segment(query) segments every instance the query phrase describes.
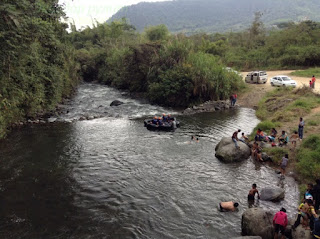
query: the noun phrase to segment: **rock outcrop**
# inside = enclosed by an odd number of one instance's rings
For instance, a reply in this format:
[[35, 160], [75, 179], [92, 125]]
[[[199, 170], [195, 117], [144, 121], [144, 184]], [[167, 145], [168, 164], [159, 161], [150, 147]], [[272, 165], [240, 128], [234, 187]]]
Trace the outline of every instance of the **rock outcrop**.
[[266, 201], [272, 201], [276, 202], [284, 199], [285, 194], [285, 190], [281, 188], [274, 186], [276, 187], [271, 188], [271, 187], [261, 189], [260, 192], [260, 199]]
[[230, 106], [230, 101], [228, 100], [224, 101], [209, 101], [199, 105], [188, 108], [187, 109], [183, 111], [183, 114], [189, 115], [204, 112], [212, 112], [224, 110], [237, 107], [238, 106]]
[[118, 106], [124, 104], [124, 103], [118, 100], [114, 100], [110, 105], [111, 106]]
[[272, 223], [273, 215], [269, 212], [262, 210], [264, 209], [258, 208], [250, 208], [245, 211], [242, 216], [242, 235], [247, 236], [259, 236], [263, 239], [269, 239], [273, 238], [274, 234], [273, 224]]
[[249, 146], [248, 146], [244, 143], [240, 141], [238, 141], [239, 149], [236, 148], [234, 143], [231, 138], [232, 137], [224, 137], [219, 143], [216, 147], [215, 150], [216, 151], [215, 156], [222, 161], [227, 163], [236, 162], [240, 162], [249, 158], [251, 153]]

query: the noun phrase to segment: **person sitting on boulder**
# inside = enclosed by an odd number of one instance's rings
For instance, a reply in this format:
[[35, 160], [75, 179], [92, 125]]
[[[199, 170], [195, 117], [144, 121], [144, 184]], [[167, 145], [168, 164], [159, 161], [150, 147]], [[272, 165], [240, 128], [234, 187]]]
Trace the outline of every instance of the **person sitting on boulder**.
[[238, 137], [238, 133], [242, 132], [241, 131], [240, 128], [239, 130], [234, 132], [232, 136], [232, 140], [234, 143], [237, 149], [241, 149], [240, 148], [238, 145], [237, 141], [239, 141]]
[[244, 143], [247, 144], [249, 143], [249, 138], [246, 136], [245, 135], [243, 132], [242, 135], [240, 139], [239, 140]]
[[275, 232], [275, 234], [274, 239], [278, 239], [279, 231], [281, 232], [281, 239], [285, 239], [285, 229], [288, 223], [287, 214], [286, 215], [286, 210], [285, 208], [281, 208], [279, 212], [276, 213], [273, 219], [273, 224]]
[[287, 144], [289, 140], [289, 139], [285, 131], [282, 131], [282, 134], [278, 137], [279, 145], [280, 146], [287, 145]]
[[265, 140], [265, 136], [262, 130], [259, 128], [257, 131], [255, 138], [255, 141], [261, 141]]
[[255, 195], [257, 192], [258, 196], [258, 199], [260, 199], [260, 195], [257, 189], [257, 185], [256, 184], [252, 184], [252, 188], [249, 192], [248, 197], [248, 201], [254, 201], [255, 199]]
[[276, 138], [277, 134], [277, 132], [275, 128], [272, 128], [269, 136], [266, 137], [268, 138], [270, 142], [274, 142]]
[[235, 211], [236, 209], [239, 205], [239, 203], [230, 201], [228, 202], [220, 202], [219, 204], [220, 210], [221, 212], [230, 211]]

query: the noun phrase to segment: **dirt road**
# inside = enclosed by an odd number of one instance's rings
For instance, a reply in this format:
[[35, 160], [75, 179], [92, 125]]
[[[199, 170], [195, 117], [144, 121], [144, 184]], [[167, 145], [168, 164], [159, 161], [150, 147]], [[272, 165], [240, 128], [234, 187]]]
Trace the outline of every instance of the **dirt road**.
[[[270, 78], [271, 78], [277, 75], [286, 75], [288, 76], [297, 82], [297, 87], [301, 87], [305, 85], [309, 86], [309, 82], [312, 76], [310, 76], [310, 78], [303, 77], [291, 76], [289, 75], [294, 71], [292, 70], [283, 70], [281, 71], [267, 71], [268, 76], [268, 80], [266, 84], [250, 84], [250, 85], [254, 90], [244, 94], [240, 96], [238, 100], [239, 104], [243, 106], [252, 108], [256, 108], [258, 103], [263, 96], [264, 96], [266, 92], [270, 91], [276, 87], [271, 86], [270, 82]], [[320, 93], [320, 79], [318, 79], [315, 84], [315, 91], [319, 93]], [[244, 79], [248, 72], [242, 72], [241, 74], [243, 75]]]

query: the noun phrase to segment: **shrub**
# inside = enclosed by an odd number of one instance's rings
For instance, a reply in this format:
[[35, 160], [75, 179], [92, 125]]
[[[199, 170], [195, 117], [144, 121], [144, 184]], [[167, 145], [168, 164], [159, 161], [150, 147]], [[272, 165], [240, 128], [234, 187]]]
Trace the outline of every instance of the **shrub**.
[[312, 135], [305, 139], [298, 152], [297, 158], [298, 160], [297, 168], [299, 173], [306, 179], [315, 180], [315, 179], [320, 177], [320, 136], [318, 135]]

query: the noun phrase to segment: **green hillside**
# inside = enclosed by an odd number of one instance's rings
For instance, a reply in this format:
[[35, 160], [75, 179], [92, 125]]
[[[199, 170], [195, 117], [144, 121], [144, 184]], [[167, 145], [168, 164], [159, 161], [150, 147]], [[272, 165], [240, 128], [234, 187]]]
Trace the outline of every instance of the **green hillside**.
[[135, 26], [141, 32], [146, 26], [164, 24], [167, 26], [170, 31], [175, 32], [193, 33], [198, 32], [216, 32], [237, 31], [242, 30], [248, 27], [252, 21], [255, 12], [259, 11], [263, 14], [262, 21], [269, 27], [283, 22], [294, 21], [309, 20], [320, 21], [320, 16], [318, 13], [320, 10], [320, 4], [318, 0], [260, 0], [178, 0], [174, 1], [148, 3], [144, 2], [134, 5], [122, 8], [113, 16], [107, 21], [110, 22], [124, 17], [128, 19], [131, 24]]

